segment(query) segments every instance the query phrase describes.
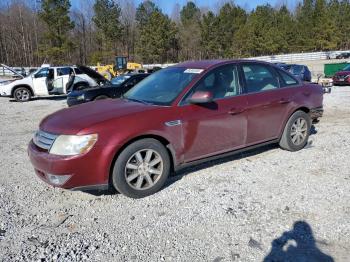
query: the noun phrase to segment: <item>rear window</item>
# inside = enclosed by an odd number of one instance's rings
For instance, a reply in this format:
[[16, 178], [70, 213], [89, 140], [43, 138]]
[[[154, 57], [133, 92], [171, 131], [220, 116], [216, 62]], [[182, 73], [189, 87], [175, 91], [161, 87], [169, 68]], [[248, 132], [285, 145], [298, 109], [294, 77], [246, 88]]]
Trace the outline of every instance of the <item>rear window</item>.
[[280, 76], [280, 87], [284, 87], [296, 85], [298, 84], [298, 81], [294, 78], [282, 70], [279, 70], [277, 69]]
[[69, 75], [72, 71], [73, 70], [69, 67], [66, 67], [62, 68], [57, 68], [57, 74], [58, 76]]
[[260, 92], [264, 91], [278, 88], [279, 86], [278, 80], [274, 73], [269, 66], [265, 65], [257, 64], [246, 64], [244, 66], [243, 64], [243, 69], [247, 90], [248, 93]]
[[85, 74], [78, 68], [74, 68], [75, 74], [78, 75]]

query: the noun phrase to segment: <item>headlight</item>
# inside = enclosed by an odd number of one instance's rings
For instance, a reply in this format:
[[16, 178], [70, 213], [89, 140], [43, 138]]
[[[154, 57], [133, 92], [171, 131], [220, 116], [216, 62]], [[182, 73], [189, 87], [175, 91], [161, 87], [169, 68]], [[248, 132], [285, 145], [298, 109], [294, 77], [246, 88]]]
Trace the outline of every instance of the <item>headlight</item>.
[[77, 98], [75, 99], [80, 100], [84, 100], [85, 98], [84, 94], [77, 96]]
[[66, 156], [70, 156], [82, 154], [86, 153], [93, 147], [97, 140], [98, 136], [97, 134], [93, 134], [89, 135], [83, 135], [79, 136], [71, 135], [61, 135], [56, 138], [50, 150], [51, 155], [52, 154]]

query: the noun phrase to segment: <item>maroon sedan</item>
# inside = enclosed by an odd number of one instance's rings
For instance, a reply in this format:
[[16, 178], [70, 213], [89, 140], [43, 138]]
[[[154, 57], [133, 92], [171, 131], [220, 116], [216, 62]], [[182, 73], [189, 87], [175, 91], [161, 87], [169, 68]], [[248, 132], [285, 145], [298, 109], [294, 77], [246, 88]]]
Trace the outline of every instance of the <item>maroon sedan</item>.
[[350, 65], [348, 65], [342, 70], [336, 73], [333, 77], [333, 84], [336, 85], [350, 85]]
[[67, 189], [102, 189], [110, 186], [127, 196], [135, 198], [144, 197], [154, 193], [161, 189], [170, 173], [184, 166], [263, 145], [277, 143], [284, 149], [292, 151], [300, 150], [306, 145], [309, 135], [312, 121], [322, 116], [322, 108], [323, 94], [322, 87], [314, 84], [305, 84], [287, 72], [268, 63], [242, 60], [236, 61], [216, 60], [211, 61], [187, 62], [158, 71], [139, 83], [119, 100], [110, 100], [98, 101], [59, 111], [47, 117], [41, 122], [40, 127], [29, 145], [28, 153], [37, 175], [51, 185]]

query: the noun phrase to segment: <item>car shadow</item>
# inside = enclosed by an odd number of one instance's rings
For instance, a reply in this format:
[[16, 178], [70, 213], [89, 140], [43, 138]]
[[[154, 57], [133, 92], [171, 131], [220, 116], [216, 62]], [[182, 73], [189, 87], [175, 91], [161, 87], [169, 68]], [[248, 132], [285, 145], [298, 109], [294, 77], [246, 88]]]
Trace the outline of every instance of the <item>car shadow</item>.
[[263, 262], [290, 261], [312, 261], [333, 262], [334, 260], [332, 257], [324, 253], [317, 247], [315, 238], [313, 234], [311, 226], [307, 222], [303, 221], [298, 221], [294, 223], [292, 230], [285, 232], [279, 237], [273, 240], [271, 244], [271, 249], [268, 255], [264, 258]]
[[313, 135], [317, 134], [318, 132], [315, 126], [316, 125], [312, 125], [310, 131], [310, 136]]
[[[60, 101], [65, 100], [67, 99], [67, 95], [55, 95], [51, 96], [36, 97], [30, 98], [32, 99], [28, 102], [32, 101], [43, 100], [56, 101]], [[15, 99], [12, 98], [8, 101], [11, 102], [17, 102]], [[18, 103], [22, 103], [20, 102], [18, 102]]]
[[266, 145], [261, 147], [245, 151], [245, 152], [238, 153], [234, 153], [230, 156], [228, 156], [214, 160], [191, 166], [185, 167], [177, 171], [172, 174], [171, 175], [162, 189], [162, 190], [170, 186], [180, 180], [185, 176], [190, 174], [191, 173], [195, 172], [215, 166], [236, 160], [242, 159], [247, 157], [254, 156], [267, 151], [278, 148], [278, 144], [269, 144], [271, 145]]

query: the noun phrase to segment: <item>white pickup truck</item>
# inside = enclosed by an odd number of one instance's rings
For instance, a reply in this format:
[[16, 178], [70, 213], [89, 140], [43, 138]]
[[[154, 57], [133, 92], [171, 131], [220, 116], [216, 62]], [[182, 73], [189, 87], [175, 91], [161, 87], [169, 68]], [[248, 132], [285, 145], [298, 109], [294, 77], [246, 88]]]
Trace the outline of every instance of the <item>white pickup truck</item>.
[[23, 102], [29, 101], [34, 96], [45, 96], [54, 95], [67, 94], [66, 86], [72, 76], [78, 75], [82, 79], [86, 81], [92, 86], [97, 85], [96, 81], [77, 68], [72, 66], [50, 67], [41, 67], [36, 71], [25, 77], [9, 67], [2, 64], [1, 65], [12, 72], [17, 78], [0, 82], [0, 96], [13, 97], [16, 101]]

